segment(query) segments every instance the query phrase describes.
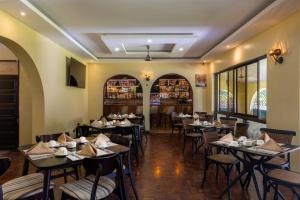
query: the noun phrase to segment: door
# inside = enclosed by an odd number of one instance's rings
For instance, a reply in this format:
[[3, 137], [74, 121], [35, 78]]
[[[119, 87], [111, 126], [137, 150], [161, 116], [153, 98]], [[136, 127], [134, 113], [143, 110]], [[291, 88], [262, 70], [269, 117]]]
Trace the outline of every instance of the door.
[[16, 149], [19, 144], [19, 124], [18, 126], [19, 104], [19, 75], [13, 74], [15, 75], [6, 75], [0, 74], [0, 149]]

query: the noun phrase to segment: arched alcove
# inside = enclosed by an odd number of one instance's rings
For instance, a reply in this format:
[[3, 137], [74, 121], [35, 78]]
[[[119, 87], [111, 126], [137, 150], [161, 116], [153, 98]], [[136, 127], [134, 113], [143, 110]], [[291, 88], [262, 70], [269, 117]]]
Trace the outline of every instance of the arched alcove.
[[168, 74], [161, 76], [155, 80], [151, 88], [150, 95], [150, 126], [152, 130], [156, 128], [161, 129], [166, 129], [170, 128], [171, 124], [170, 118], [172, 112], [181, 113], [188, 113], [192, 114], [193, 110], [193, 94], [192, 87], [190, 83], [184, 76], [176, 74]]
[[143, 115], [143, 89], [141, 84], [139, 80], [131, 75], [123, 74], [119, 74], [111, 77], [105, 82], [103, 90], [103, 115], [106, 116], [112, 113], [119, 113], [123, 114], [128, 113], [133, 113], [139, 115]]
[[[20, 125], [19, 134], [19, 145], [32, 143], [36, 134], [40, 134], [44, 132], [45, 125], [44, 98], [44, 94], [41, 79], [36, 66], [32, 58], [31, 57], [22, 46], [10, 39], [5, 37], [0, 36], [0, 42], [4, 45], [18, 58], [20, 65], [20, 84], [25, 83], [29, 86], [27, 87], [26, 91], [20, 91], [19, 94], [20, 101], [19, 112], [20, 112], [19, 119], [19, 127]], [[26, 131], [21, 128], [25, 126], [27, 127]], [[31, 106], [25, 106], [26, 104]]]

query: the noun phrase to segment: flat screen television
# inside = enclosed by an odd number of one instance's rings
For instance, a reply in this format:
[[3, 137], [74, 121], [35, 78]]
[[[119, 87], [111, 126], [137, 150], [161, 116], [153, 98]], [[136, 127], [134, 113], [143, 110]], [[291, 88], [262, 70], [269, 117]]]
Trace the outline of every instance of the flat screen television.
[[67, 85], [69, 86], [81, 88], [85, 88], [86, 70], [86, 66], [77, 60], [71, 57], [71, 58], [66, 57], [67, 75]]

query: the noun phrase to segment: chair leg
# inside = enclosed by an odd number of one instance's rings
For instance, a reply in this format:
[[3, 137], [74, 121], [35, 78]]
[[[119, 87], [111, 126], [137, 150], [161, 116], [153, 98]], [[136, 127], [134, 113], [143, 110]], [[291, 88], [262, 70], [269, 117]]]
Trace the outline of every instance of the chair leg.
[[185, 150], [186, 141], [186, 137], [184, 135], [183, 142], [183, 154]]
[[54, 192], [52, 188], [49, 192], [49, 199], [51, 200], [55, 200], [54, 193]]
[[[226, 169], [225, 173], [227, 181], [227, 185], [229, 186], [230, 182], [230, 174], [232, 167], [233, 166], [226, 166], [226, 167], [225, 171]], [[228, 199], [231, 200], [231, 192], [232, 191], [228, 190]]]
[[218, 180], [219, 172], [219, 167], [220, 166], [216, 165], [216, 182]]
[[75, 176], [76, 180], [79, 180], [79, 176], [78, 167], [77, 165], [75, 166], [74, 167]]
[[174, 133], [174, 126], [172, 126], [172, 130], [171, 135], [175, 134]]
[[274, 194], [274, 198], [272, 199], [277, 200], [278, 200], [278, 185], [276, 184], [274, 188], [275, 190]]
[[132, 176], [131, 171], [128, 176], [129, 176], [130, 182], [135, 196], [136, 200], [140, 199], [138, 198], [138, 194], [136, 188], [135, 182], [133, 177]]
[[268, 185], [267, 179], [264, 175], [263, 180], [263, 200], [267, 200]]
[[206, 180], [206, 178], [208, 167], [208, 161], [206, 158], [204, 161], [204, 175], [202, 181], [201, 187], [203, 187]]
[[61, 199], [62, 200], [66, 200], [67, 198], [67, 197], [66, 193], [62, 192]]
[[66, 169], [63, 169], [64, 173], [64, 182], [67, 183], [67, 173]]

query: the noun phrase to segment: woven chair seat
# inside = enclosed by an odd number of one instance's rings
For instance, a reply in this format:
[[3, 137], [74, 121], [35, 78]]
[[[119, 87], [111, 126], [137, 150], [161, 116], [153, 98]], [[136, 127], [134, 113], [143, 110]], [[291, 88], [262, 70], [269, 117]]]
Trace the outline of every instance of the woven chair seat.
[[[43, 192], [43, 183], [44, 175], [41, 173], [34, 173], [32, 174], [31, 174], [14, 179], [7, 182], [2, 185], [3, 193], [4, 200], [12, 200], [30, 197]], [[55, 184], [51, 182], [50, 187], [50, 189], [53, 189], [54, 185]]]
[[184, 125], [181, 123], [176, 123], [174, 124], [173, 125], [173, 126], [178, 127], [182, 127]]
[[272, 165], [280, 166], [285, 164], [289, 162], [285, 159], [280, 157], [276, 157], [266, 162], [265, 164]]
[[208, 156], [209, 161], [210, 160], [224, 164], [235, 164], [239, 161], [236, 158], [230, 155], [224, 154], [216, 154]]
[[186, 136], [191, 137], [202, 137], [202, 134], [198, 133], [186, 133]]
[[[83, 200], [85, 200], [90, 199], [92, 190], [93, 184], [95, 180], [95, 175], [91, 175], [72, 183], [63, 184], [60, 188], [63, 192], [76, 199]], [[99, 182], [96, 193], [96, 199], [102, 199], [110, 195], [113, 191], [115, 187], [116, 186], [114, 181], [107, 177], [100, 177]]]
[[269, 178], [281, 181], [281, 182], [285, 182], [287, 184], [291, 184], [300, 186], [300, 173], [298, 173], [286, 170], [280, 169], [275, 169], [270, 171], [266, 174]]

